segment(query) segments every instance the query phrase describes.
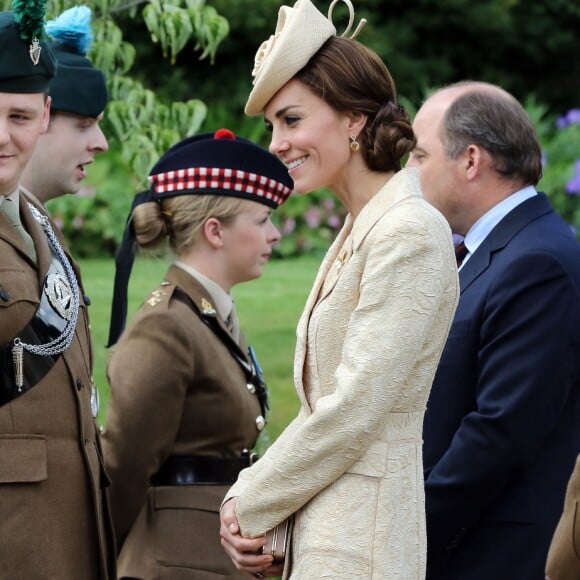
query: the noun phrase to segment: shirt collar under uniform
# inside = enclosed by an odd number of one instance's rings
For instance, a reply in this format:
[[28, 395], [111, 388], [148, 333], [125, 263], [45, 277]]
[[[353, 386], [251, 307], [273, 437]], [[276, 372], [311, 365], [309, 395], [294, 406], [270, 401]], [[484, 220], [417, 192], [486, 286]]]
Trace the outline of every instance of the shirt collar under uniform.
[[201, 273], [193, 267], [179, 260], [175, 261], [175, 265], [189, 274], [199, 282], [211, 296], [215, 303], [216, 309], [220, 317], [225, 321], [229, 316], [233, 306], [233, 301], [231, 295], [223, 289], [220, 285]]

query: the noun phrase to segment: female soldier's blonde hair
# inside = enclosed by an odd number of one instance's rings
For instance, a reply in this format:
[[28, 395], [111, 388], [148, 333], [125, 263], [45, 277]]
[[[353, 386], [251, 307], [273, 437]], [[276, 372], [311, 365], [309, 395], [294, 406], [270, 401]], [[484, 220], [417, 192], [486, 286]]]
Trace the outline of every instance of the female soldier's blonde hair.
[[201, 195], [197, 194], [171, 197], [138, 205], [133, 211], [132, 216], [136, 240], [140, 247], [150, 249], [158, 248], [168, 237], [169, 245], [178, 256], [187, 248], [195, 244], [203, 224], [210, 218], [214, 218], [223, 223], [229, 223], [240, 213], [248, 201], [240, 198], [220, 195]]

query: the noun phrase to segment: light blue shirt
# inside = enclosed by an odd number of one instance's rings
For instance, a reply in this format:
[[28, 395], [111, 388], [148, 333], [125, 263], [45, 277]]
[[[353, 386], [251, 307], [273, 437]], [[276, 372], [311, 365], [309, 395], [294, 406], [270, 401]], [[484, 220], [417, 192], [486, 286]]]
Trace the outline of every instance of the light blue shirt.
[[523, 202], [537, 194], [536, 189], [532, 186], [528, 186], [510, 195], [501, 202], [490, 209], [470, 228], [465, 237], [464, 242], [468, 252], [461, 265], [460, 270], [495, 227], [506, 215]]

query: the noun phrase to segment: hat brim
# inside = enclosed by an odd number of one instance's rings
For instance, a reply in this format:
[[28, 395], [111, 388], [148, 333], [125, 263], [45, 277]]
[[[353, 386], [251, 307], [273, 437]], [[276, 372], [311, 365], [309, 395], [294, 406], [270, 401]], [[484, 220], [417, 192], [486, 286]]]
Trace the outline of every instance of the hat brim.
[[293, 7], [283, 6], [279, 9], [277, 26], [274, 34], [260, 46], [256, 54], [254, 72], [254, 85], [245, 107], [245, 113], [250, 116], [260, 115], [271, 98], [308, 63], [312, 57], [330, 37], [336, 35], [336, 29], [330, 20], [317, 10], [310, 0], [298, 0]]

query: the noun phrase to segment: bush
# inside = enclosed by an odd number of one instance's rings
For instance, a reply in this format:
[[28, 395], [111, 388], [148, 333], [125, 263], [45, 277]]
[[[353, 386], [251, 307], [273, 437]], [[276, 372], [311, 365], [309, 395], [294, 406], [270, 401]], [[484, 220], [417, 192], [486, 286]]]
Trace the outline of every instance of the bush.
[[557, 211], [567, 222], [578, 237], [580, 237], [580, 205], [579, 201], [580, 189], [580, 109], [573, 109], [564, 115], [557, 118], [542, 115], [542, 107], [536, 106], [532, 108], [531, 116], [540, 114], [540, 119], [535, 121], [542, 146], [543, 154], [543, 176], [537, 188], [546, 193]]

